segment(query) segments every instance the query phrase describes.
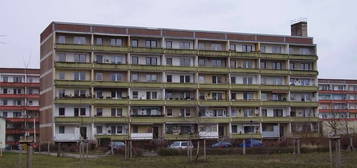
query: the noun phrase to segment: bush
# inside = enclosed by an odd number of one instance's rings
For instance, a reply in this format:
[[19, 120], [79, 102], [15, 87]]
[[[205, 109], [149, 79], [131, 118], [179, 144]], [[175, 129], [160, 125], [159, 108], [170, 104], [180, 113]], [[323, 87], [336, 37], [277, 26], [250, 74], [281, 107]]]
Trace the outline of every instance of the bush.
[[157, 151], [158, 155], [163, 156], [170, 156], [181, 155], [185, 155], [187, 154], [187, 150], [173, 149], [165, 148], [161, 148]]

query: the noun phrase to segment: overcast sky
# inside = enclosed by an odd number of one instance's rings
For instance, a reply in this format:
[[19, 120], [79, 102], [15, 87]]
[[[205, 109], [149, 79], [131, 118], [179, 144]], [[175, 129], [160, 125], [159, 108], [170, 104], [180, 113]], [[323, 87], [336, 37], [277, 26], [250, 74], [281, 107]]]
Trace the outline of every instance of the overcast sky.
[[163, 0], [59, 0], [37, 0], [33, 1], [25, 0], [1, 0], [0, 5], [0, 67], [24, 67], [28, 61], [30, 67], [39, 69], [39, 40], [40, 34], [51, 21], [75, 22], [131, 26], [157, 27], [223, 31], [251, 33], [274, 34], [290, 35], [290, 21], [300, 18], [307, 18], [309, 36], [314, 37], [314, 41], [317, 45], [319, 58], [318, 63], [320, 78], [340, 78], [357, 79], [357, 26], [356, 13], [357, 1], [353, 0], [268, 0]]

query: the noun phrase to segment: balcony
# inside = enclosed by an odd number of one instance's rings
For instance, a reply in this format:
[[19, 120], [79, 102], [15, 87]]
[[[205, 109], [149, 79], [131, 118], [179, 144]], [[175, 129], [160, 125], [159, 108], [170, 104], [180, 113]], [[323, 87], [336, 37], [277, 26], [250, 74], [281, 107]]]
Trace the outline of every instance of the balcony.
[[250, 134], [248, 133], [244, 134], [240, 134], [232, 133], [231, 137], [234, 139], [261, 139], [262, 137], [262, 135], [260, 134]]
[[209, 139], [214, 139], [219, 138], [218, 133], [219, 132], [199, 132], [199, 136], [200, 138]]
[[141, 117], [136, 116], [135, 117], [131, 117], [130, 119], [132, 123], [138, 123], [136, 124], [143, 123], [151, 124], [154, 123], [164, 123], [165, 119], [165, 117], [159, 116], [139, 116]]
[[264, 59], [268, 59], [272, 60], [270, 59], [283, 60], [287, 60], [289, 59], [289, 55], [285, 54], [271, 53], [260, 53], [260, 57]]
[[232, 122], [242, 122], [246, 123], [255, 122], [261, 122], [261, 117], [232, 117]]
[[227, 57], [229, 56], [229, 52], [228, 52], [224, 50], [219, 51], [203, 50], [198, 50], [198, 53], [196, 53], [200, 56], [214, 56], [223, 57]]
[[92, 64], [88, 63], [83, 63], [67, 62], [56, 62], [55, 64], [55, 68], [58, 69], [62, 69], [79, 70], [90, 70], [92, 68]]
[[130, 48], [130, 51], [134, 53], [158, 53], [156, 54], [164, 53], [164, 49], [160, 48]]
[[261, 71], [259, 69], [247, 68], [231, 68], [231, 70], [230, 68], [231, 72], [236, 73], [258, 73]]
[[194, 134], [166, 134], [164, 135], [164, 139], [169, 140], [184, 140], [197, 139], [198, 137], [198, 135], [193, 133]]
[[290, 105], [293, 107], [318, 107], [319, 103], [317, 102], [312, 101], [310, 102], [300, 102], [290, 101]]
[[235, 101], [231, 101], [232, 106], [247, 107], [256, 107], [261, 105], [261, 102], [257, 100], [239, 100]]
[[164, 87], [168, 89], [168, 88], [173, 89], [188, 88], [192, 89], [196, 89], [198, 86], [198, 84], [194, 83], [166, 83], [165, 82]]
[[91, 104], [93, 102], [92, 99], [88, 98], [56, 98], [55, 101], [56, 104]]
[[67, 80], [56, 80], [54, 81], [56, 86], [73, 87], [81, 87], [85, 86], [86, 87], [90, 87], [92, 83], [91, 81], [83, 81]]
[[196, 119], [199, 121], [197, 122], [202, 123], [228, 123], [232, 120], [228, 117], [200, 117]]
[[93, 66], [95, 70], [112, 70], [114, 71], [121, 70], [125, 71], [129, 70], [130, 65], [126, 64], [103, 64], [95, 63], [94, 66]]
[[153, 133], [131, 133], [131, 139], [136, 140], [145, 140], [149, 139], [147, 140], [153, 139]]
[[106, 87], [119, 88], [117, 87], [124, 88], [128, 88], [130, 84], [128, 82], [124, 82], [108, 81], [96, 81], [92, 83], [94, 85], [92, 86], [99, 87]]
[[165, 105], [170, 106], [194, 106], [198, 103], [197, 102], [196, 100], [166, 100], [165, 103]]
[[125, 117], [94, 117], [93, 119], [94, 123], [125, 123], [129, 122], [129, 118]]
[[229, 71], [229, 69], [225, 67], [204, 67], [200, 66], [199, 68], [198, 66], [198, 71], [201, 72], [209, 72], [224, 73], [228, 73]]
[[128, 84], [132, 87], [139, 88], [162, 88], [164, 85], [164, 83], [156, 82], [131, 82]]
[[287, 90], [285, 91], [289, 90], [289, 86], [287, 85], [268, 85], [262, 84], [261, 87], [262, 90], [268, 90], [266, 91], [275, 90]]
[[198, 84], [198, 87], [201, 89], [229, 89], [229, 84]]
[[231, 89], [244, 90], [248, 89], [251, 90], [259, 90], [261, 86], [256, 84], [231, 84]]
[[260, 69], [261, 74], [268, 75], [287, 75], [289, 74], [289, 70], [273, 69]]
[[231, 57], [247, 58], [259, 58], [259, 53], [257, 52], [238, 52], [232, 51], [234, 52], [230, 52]]
[[193, 117], [165, 117], [164, 120], [166, 123], [195, 123], [197, 122], [197, 118]]
[[79, 124], [80, 123], [84, 123], [89, 124], [87, 123], [92, 123], [92, 118], [88, 117], [55, 117], [55, 123], [75, 123]]
[[127, 99], [92, 99], [92, 102], [97, 105], [125, 105], [129, 104], [129, 100]]
[[139, 105], [154, 106], [160, 106], [165, 104], [165, 101], [163, 100], [130, 100], [130, 104], [133, 105]]
[[165, 65], [164, 70], [169, 71], [180, 71], [189, 72], [193, 72], [197, 71], [197, 67], [189, 66], [166, 66]]
[[95, 135], [95, 138], [100, 139], [111, 139], [112, 141], [119, 140], [126, 140], [130, 137], [127, 135], [108, 135], [102, 134], [99, 134]]
[[200, 100], [198, 103], [198, 105], [203, 106], [228, 106], [232, 103], [230, 101], [222, 100], [208, 100], [204, 101]]
[[293, 91], [309, 92], [314, 92], [318, 91], [318, 87], [316, 86], [290, 86], [290, 90]]
[[89, 45], [85, 45], [69, 44], [57, 44], [56, 43], [55, 48], [59, 50], [72, 51], [90, 50], [91, 50], [91, 46]]
[[166, 54], [181, 55], [197, 55], [197, 50], [185, 49], [165, 49], [164, 52]]
[[55, 134], [54, 137], [54, 141], [59, 142], [75, 142], [80, 140], [80, 134], [69, 134], [65, 133], [67, 134]]
[[303, 55], [291, 54], [293, 55], [289, 55], [289, 59], [304, 60], [318, 60], [318, 56], [316, 55]]
[[262, 101], [261, 104], [263, 106], [288, 106], [291, 104], [289, 102], [285, 101]]
[[311, 71], [296, 70], [291, 70], [290, 73], [291, 75], [298, 76], [317, 76], [318, 74], [318, 72], [316, 71], [311, 70]]
[[121, 52], [126, 53], [128, 52], [130, 48], [125, 47], [111, 46], [104, 46], [96, 45], [92, 47], [95, 49], [93, 50], [98, 51], [102, 51], [117, 52]]
[[261, 120], [261, 122], [266, 123], [279, 123], [284, 122], [282, 123], [287, 123], [291, 121], [291, 117], [262, 117]]

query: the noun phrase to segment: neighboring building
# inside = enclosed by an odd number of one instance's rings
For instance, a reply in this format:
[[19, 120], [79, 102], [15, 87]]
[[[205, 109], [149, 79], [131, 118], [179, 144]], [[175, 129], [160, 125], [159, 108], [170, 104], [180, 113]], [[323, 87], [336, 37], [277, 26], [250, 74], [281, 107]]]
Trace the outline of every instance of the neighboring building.
[[[39, 81], [40, 73], [39, 69], [32, 69], [10, 68], [0, 68], [0, 116], [6, 119], [6, 145], [16, 147], [18, 144], [21, 137], [27, 136], [38, 137], [39, 131], [39, 119], [38, 121], [39, 113]], [[34, 122], [35, 124], [35, 128], [38, 130], [34, 130]]]
[[171, 140], [193, 138], [268, 138], [273, 139], [292, 136], [318, 136], [319, 126], [317, 94], [317, 63], [316, 47], [311, 37], [306, 37], [306, 22], [300, 22], [293, 25], [293, 36], [251, 34], [155, 28], [149, 28], [69, 23], [53, 22], [41, 34], [41, 105], [40, 134], [42, 143], [63, 142], [77, 142], [81, 137], [95, 142], [99, 139], [121, 140], [125, 139], [138, 140], [162, 139]]
[[6, 140], [5, 142], [6, 136], [6, 120], [2, 118], [0, 118], [0, 150], [5, 148], [5, 146]]
[[356, 134], [357, 132], [357, 80], [333, 79], [319, 79], [319, 101], [320, 105], [319, 107], [320, 117], [323, 121], [323, 131], [324, 135], [335, 134]]

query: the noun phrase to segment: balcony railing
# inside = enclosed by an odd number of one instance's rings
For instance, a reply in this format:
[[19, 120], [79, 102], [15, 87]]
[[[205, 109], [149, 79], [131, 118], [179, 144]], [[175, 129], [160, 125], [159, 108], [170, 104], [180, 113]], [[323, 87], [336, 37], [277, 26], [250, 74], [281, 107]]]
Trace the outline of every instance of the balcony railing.
[[153, 139], [153, 133], [131, 133], [131, 139], [139, 140], [152, 139]]
[[199, 137], [201, 138], [205, 138], [209, 139], [212, 138], [212, 139], [220, 137], [218, 136], [218, 132], [199, 132]]
[[231, 137], [234, 139], [251, 139], [249, 138], [256, 139], [261, 139], [262, 137], [262, 135], [260, 134], [251, 134], [247, 133], [243, 134], [232, 133]]
[[194, 133], [190, 134], [166, 134], [164, 135], [164, 139], [169, 140], [184, 140], [197, 139], [198, 137], [198, 135]]
[[112, 135], [102, 134], [98, 134], [94, 136], [98, 139], [110, 139], [114, 141], [115, 140], [126, 140], [130, 137], [126, 134], [120, 135]]

